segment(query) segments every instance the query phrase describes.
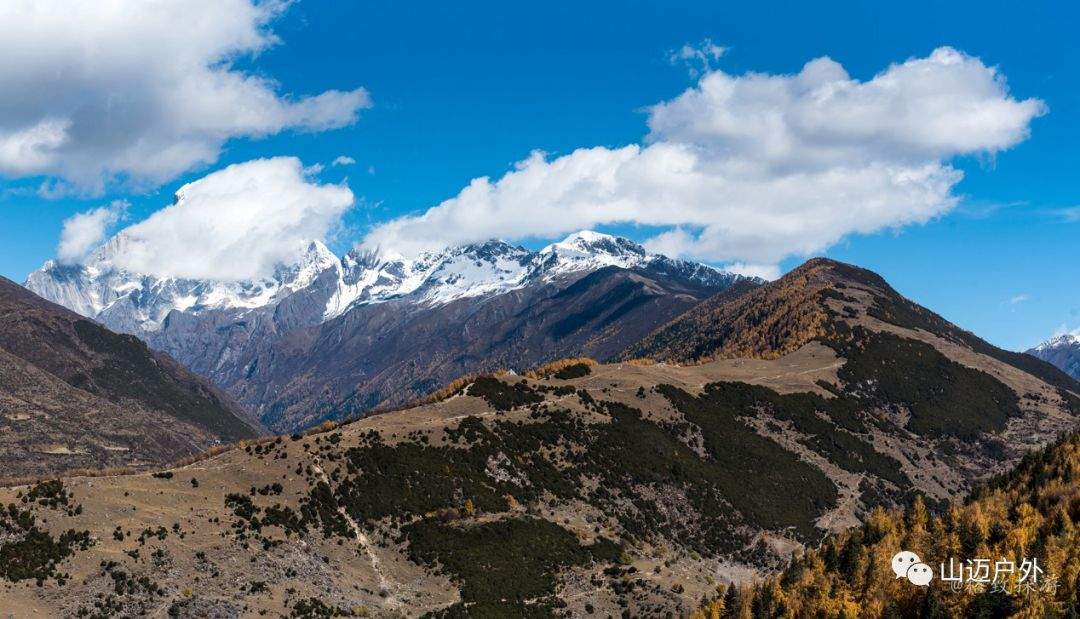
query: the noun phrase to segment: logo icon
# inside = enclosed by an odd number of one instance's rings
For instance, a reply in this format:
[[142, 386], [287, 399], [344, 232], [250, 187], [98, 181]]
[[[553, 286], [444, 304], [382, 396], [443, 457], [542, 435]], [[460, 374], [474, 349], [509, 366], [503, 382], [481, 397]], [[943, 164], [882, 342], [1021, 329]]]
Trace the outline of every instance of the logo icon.
[[909, 551], [902, 551], [893, 556], [891, 563], [892, 569], [897, 578], [906, 578], [913, 584], [917, 586], [927, 586], [933, 578], [933, 573], [931, 568], [920, 560], [917, 554]]
[[908, 568], [907, 575], [908, 580], [913, 584], [917, 586], [928, 586], [933, 577], [932, 569], [924, 563], [916, 563]]

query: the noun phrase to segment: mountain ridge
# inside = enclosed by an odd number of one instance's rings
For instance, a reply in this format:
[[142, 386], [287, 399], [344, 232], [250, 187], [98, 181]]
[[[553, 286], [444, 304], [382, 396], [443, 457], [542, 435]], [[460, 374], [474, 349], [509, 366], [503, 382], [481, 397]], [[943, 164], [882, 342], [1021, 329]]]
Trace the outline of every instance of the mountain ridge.
[[203, 379], [196, 376], [166, 355], [151, 350], [135, 336], [113, 333], [93, 322], [37, 296], [7, 279], [0, 278], [0, 422], [5, 427], [3, 459], [7, 475], [44, 474], [79, 468], [159, 464], [198, 453], [213, 445], [255, 436], [262, 428], [244, 415], [234, 401]]
[[[646, 333], [665, 317], [673, 317], [718, 290], [692, 279], [646, 270], [611, 266], [477, 300], [469, 298], [431, 307], [401, 299], [358, 307], [333, 321], [289, 332], [276, 345], [258, 350], [243, 376], [235, 373], [235, 381], [251, 381], [275, 391], [273, 408], [262, 408], [264, 420], [273, 427], [288, 428], [285, 419], [310, 419], [302, 425], [310, 425], [324, 418], [338, 419], [380, 407], [403, 405], [464, 374], [509, 368], [517, 371], [566, 356], [611, 357]], [[272, 374], [269, 382], [262, 382], [264, 368]], [[262, 397], [252, 393], [251, 402], [263, 401]]]
[[[325, 293], [325, 308], [320, 321], [336, 318], [358, 303], [378, 303], [414, 294], [416, 303], [444, 304], [460, 298], [512, 291], [534, 281], [610, 266], [628, 268], [652, 265], [686, 273], [705, 282], [739, 278], [713, 267], [648, 253], [639, 245], [624, 238], [583, 230], [534, 252], [496, 239], [426, 252], [409, 259], [354, 248], [338, 259], [321, 241], [311, 241], [294, 263], [278, 265], [272, 277], [231, 282], [146, 275], [115, 266], [116, 256], [124, 251], [125, 239], [122, 233], [115, 236], [79, 264], [63, 265], [50, 260], [26, 277], [25, 286], [43, 297], [118, 329], [137, 333], [156, 330], [171, 311], [198, 311], [218, 309], [250, 310], [269, 306], [307, 288], [329, 270], [336, 280]], [[127, 317], [116, 316], [127, 305]]]
[[1054, 365], [1074, 378], [1080, 381], [1080, 334], [1074, 333], [1065, 333], [1054, 337], [1027, 351], [1027, 354], [1037, 357]]
[[64, 267], [53, 264], [30, 275], [27, 286], [60, 302], [83, 309], [108, 326], [137, 335], [224, 389], [279, 432], [416, 399], [463, 374], [506, 367], [521, 369], [562, 357], [586, 355], [605, 359], [699, 301], [738, 282], [760, 282], [703, 265], [652, 254], [629, 240], [584, 230], [534, 252], [499, 241], [480, 242], [423, 254], [411, 260], [355, 250], [338, 259], [322, 243], [311, 243], [300, 261], [280, 268], [269, 282], [205, 282], [145, 277], [113, 268], [108, 253], [122, 250], [123, 238], [113, 238], [88, 266]]
[[[920, 330], [962, 345], [1038, 377], [1053, 386], [1080, 394], [1080, 383], [1055, 366], [1031, 355], [1009, 351], [995, 347], [969, 331], [960, 329], [937, 314], [906, 299], [877, 274], [854, 265], [820, 257], [810, 259], [780, 279], [732, 298], [727, 298], [722, 294], [706, 301], [660, 328], [627, 351], [623, 356], [649, 356], [662, 360], [693, 362], [703, 358], [741, 356], [771, 358], [825, 335], [830, 315], [837, 316], [855, 311], [845, 293], [852, 283], [866, 287], [866, 298], [862, 300], [864, 314], [868, 319], [887, 322], [903, 328]], [[763, 314], [789, 321], [759, 323], [757, 317]], [[683, 331], [691, 334], [690, 342], [678, 342]], [[733, 315], [743, 316], [742, 322], [730, 320]], [[804, 307], [804, 311], [789, 311], [795, 307]], [[838, 309], [829, 310], [829, 305], [840, 305]]]

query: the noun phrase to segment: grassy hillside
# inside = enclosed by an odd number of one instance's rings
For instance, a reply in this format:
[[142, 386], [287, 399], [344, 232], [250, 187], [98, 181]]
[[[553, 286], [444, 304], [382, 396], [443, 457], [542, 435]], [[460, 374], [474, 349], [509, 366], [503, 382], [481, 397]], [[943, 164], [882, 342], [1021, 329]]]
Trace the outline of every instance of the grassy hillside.
[[[982, 471], [1006, 461], [1010, 449], [987, 450], [982, 439], [929, 427], [913, 433], [880, 408], [886, 402], [837, 387], [846, 380], [879, 382], [887, 395], [940, 390], [937, 382], [892, 385], [876, 366], [905, 368], [905, 357], [937, 359], [924, 348], [882, 357], [892, 344], [867, 336], [860, 352], [844, 362], [828, 347], [812, 343], [780, 359], [720, 361], [687, 367], [645, 363], [601, 364], [572, 359], [522, 376], [481, 376], [466, 380], [425, 405], [363, 419], [330, 431], [261, 440], [189, 465], [155, 474], [76, 478], [0, 491], [0, 504], [8, 504], [0, 545], [0, 606], [25, 611], [43, 608], [56, 615], [105, 616], [172, 613], [179, 616], [285, 615], [358, 612], [441, 616], [684, 615], [716, 591], [716, 584], [779, 570], [795, 548], [817, 546], [827, 533], [858, 525], [877, 504], [893, 508], [922, 493], [940, 499], [967, 491]], [[966, 389], [978, 384], [965, 367], [945, 360], [933, 368]], [[1039, 414], [1019, 407], [1001, 412], [1011, 424]], [[924, 413], [931, 419], [941, 414], [923, 393]], [[988, 406], [1001, 396], [987, 384]], [[954, 452], [935, 454], [934, 447], [948, 444]]]

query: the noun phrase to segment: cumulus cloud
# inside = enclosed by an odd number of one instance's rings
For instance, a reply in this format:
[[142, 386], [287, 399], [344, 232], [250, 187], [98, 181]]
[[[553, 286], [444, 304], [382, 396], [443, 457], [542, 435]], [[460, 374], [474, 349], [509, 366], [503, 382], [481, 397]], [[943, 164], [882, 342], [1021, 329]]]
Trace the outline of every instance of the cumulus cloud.
[[706, 73], [693, 88], [650, 108], [645, 142], [617, 148], [583, 148], [554, 159], [536, 151], [500, 179], [476, 178], [456, 196], [420, 214], [396, 219], [372, 228], [361, 244], [409, 253], [442, 245], [493, 238], [548, 238], [582, 228], [628, 223], [669, 228], [646, 244], [657, 251], [711, 261], [750, 264], [770, 274], [782, 257], [818, 253], [848, 235], [925, 222], [950, 210], [958, 202], [952, 191], [963, 175], [949, 161], [960, 155], [992, 156], [1028, 138], [1031, 120], [1047, 111], [1040, 99], [1014, 99], [997, 69], [951, 48], [938, 48], [930, 56], [893, 64], [867, 81], [853, 80], [839, 64], [827, 58], [811, 60], [795, 75]]
[[285, 130], [319, 131], [353, 124], [359, 110], [371, 105], [364, 88], [299, 96], [281, 93], [278, 84], [268, 77], [241, 69], [234, 61], [253, 56], [279, 42], [269, 27], [289, 3], [278, 0], [163, 0], [151, 3], [134, 0], [82, 3], [59, 0], [15, 0], [0, 4], [0, 146], [0, 177], [17, 178], [43, 175], [62, 179], [66, 182], [43, 185], [46, 190], [100, 191], [112, 181], [154, 186], [191, 169], [215, 162], [224, 143], [232, 138], [265, 136]]
[[346, 155], [342, 155], [335, 158], [332, 163], [332, 166], [343, 166], [352, 165], [356, 163], [355, 159]]
[[76, 214], [67, 219], [63, 223], [60, 240], [57, 249], [57, 260], [64, 264], [74, 264], [83, 260], [89, 253], [103, 242], [109, 229], [122, 219], [129, 205], [126, 201], [118, 200], [107, 205]]
[[112, 260], [115, 265], [135, 272], [162, 276], [222, 280], [237, 280], [272, 275], [275, 266], [296, 260], [312, 239], [325, 239], [340, 224], [342, 215], [355, 203], [353, 193], [346, 186], [321, 183], [309, 176], [299, 158], [279, 157], [231, 165], [183, 186], [178, 190], [173, 204], [156, 212], [148, 218], [121, 231]]

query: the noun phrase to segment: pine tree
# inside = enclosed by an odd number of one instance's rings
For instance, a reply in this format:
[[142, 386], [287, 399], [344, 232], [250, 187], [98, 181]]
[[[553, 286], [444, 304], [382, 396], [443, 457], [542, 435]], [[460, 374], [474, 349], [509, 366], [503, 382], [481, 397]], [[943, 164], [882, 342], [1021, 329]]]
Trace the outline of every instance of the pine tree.
[[724, 613], [724, 618], [736, 618], [739, 606], [739, 593], [738, 588], [733, 584], [728, 587], [723, 599]]
[[[723, 591], [723, 617], [818, 617], [825, 618], [852, 617], [916, 616], [937, 619], [958, 616], [1080, 617], [1080, 537], [1075, 520], [1080, 511], [1080, 479], [1066, 481], [1066, 472], [1080, 470], [1080, 434], [1076, 434], [1036, 454], [1029, 455], [1014, 472], [995, 478], [965, 503], [954, 500], [940, 516], [932, 516], [918, 498], [905, 512], [873, 512], [864, 526], [826, 539], [820, 548], [796, 555], [783, 574], [743, 589], [732, 586]], [[938, 582], [926, 589], [915, 588], [904, 580], [897, 580], [888, 568], [890, 557], [901, 548], [915, 550], [928, 562], [956, 558], [1010, 558], [1019, 563], [1021, 558], [1037, 559], [1045, 578], [1058, 577], [1059, 586], [1009, 596], [991, 589], [980, 592], [965, 590], [945, 592], [948, 584]], [[1016, 574], [1006, 585], [1016, 586]]]

